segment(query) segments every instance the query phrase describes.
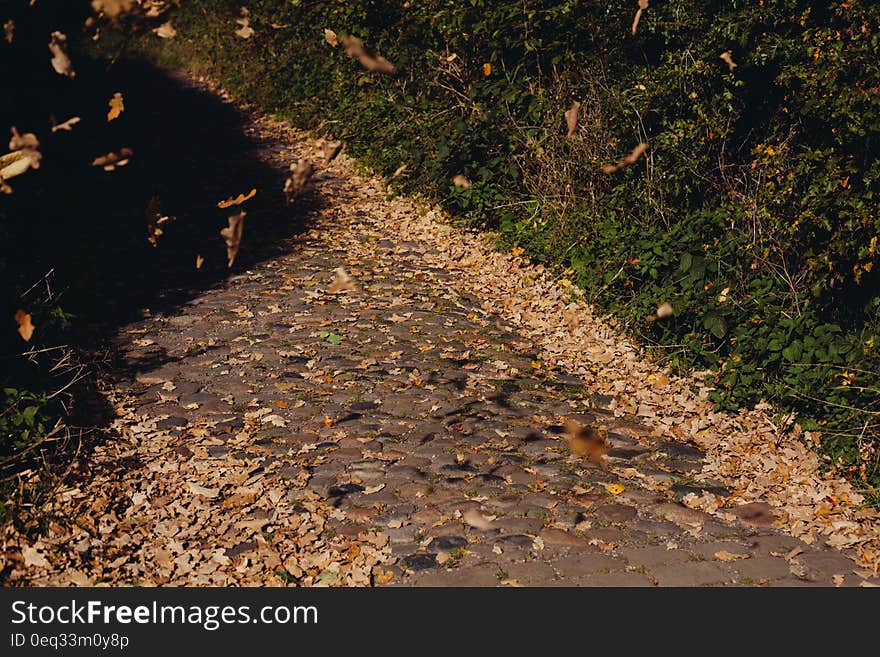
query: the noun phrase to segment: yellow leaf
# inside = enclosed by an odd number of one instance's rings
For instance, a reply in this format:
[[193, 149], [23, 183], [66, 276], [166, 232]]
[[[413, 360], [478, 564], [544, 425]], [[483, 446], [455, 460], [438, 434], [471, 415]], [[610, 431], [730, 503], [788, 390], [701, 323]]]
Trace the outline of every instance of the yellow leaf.
[[108, 121], [111, 121], [119, 117], [124, 110], [124, 105], [122, 93], [116, 92], [110, 100], [108, 104], [110, 108], [107, 115]]
[[236, 205], [240, 205], [256, 195], [257, 191], [256, 189], [252, 189], [247, 195], [241, 194], [234, 198], [230, 198], [220, 202], [218, 202], [217, 207], [223, 209]]
[[492, 67], [490, 63], [484, 63], [482, 67], [482, 69], [484, 76], [490, 76], [492, 72]]
[[733, 553], [723, 550], [721, 550], [714, 553], [714, 555], [718, 560], [727, 562], [748, 559], [751, 555], [744, 553]]
[[31, 338], [35, 329], [34, 325], [31, 322], [31, 315], [23, 310], [19, 309], [14, 313], [14, 318], [18, 325], [18, 332], [22, 338], [26, 342], [30, 341]]
[[624, 486], [614, 483], [616, 484], [603, 484], [603, 485], [609, 493], [613, 495], [617, 495], [621, 494], [625, 490]]

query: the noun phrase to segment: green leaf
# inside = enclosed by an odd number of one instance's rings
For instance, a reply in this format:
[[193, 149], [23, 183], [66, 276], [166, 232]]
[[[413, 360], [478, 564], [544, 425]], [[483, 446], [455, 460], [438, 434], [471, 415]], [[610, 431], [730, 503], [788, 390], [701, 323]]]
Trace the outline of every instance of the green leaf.
[[719, 315], [712, 313], [704, 317], [703, 326], [713, 334], [716, 338], [721, 339], [727, 334], [728, 328], [726, 321]]

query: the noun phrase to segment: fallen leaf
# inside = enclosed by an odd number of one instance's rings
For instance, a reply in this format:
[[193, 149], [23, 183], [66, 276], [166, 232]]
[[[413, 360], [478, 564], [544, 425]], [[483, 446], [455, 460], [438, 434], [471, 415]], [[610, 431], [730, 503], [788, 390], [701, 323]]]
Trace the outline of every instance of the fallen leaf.
[[219, 488], [210, 488], [202, 486], [194, 482], [188, 481], [187, 486], [191, 493], [208, 498], [216, 498], [219, 494]]
[[380, 567], [378, 572], [375, 577], [376, 584], [382, 585], [386, 584], [391, 581], [394, 577], [394, 570], [387, 570], [383, 571]]
[[522, 587], [518, 580], [514, 578], [504, 578], [499, 581], [500, 586], [517, 587]]
[[724, 550], [719, 550], [714, 553], [715, 558], [721, 561], [727, 562], [747, 559], [751, 557], [751, 555], [746, 553], [732, 553], [728, 551]]
[[196, 259], [196, 269], [199, 270], [203, 265], [205, 260], [203, 256], [199, 254], [197, 254]]
[[492, 67], [490, 63], [484, 63], [482, 67], [482, 71], [484, 76], [487, 77], [491, 75], [492, 71]]
[[224, 238], [227, 248], [228, 267], [231, 268], [239, 250], [243, 232], [243, 220], [247, 213], [243, 210], [239, 210], [237, 213], [228, 217], [228, 227], [221, 229], [220, 234]]
[[564, 115], [566, 120], [567, 128], [566, 138], [572, 138], [577, 133], [579, 109], [580, 109], [581, 103], [577, 101], [573, 101], [569, 109], [565, 111]]
[[467, 177], [461, 174], [459, 174], [454, 177], [452, 181], [455, 186], [467, 189], [471, 187], [471, 183]]
[[649, 146], [646, 142], [641, 142], [635, 147], [631, 153], [622, 159], [615, 165], [606, 165], [602, 167], [602, 171], [607, 174], [613, 173], [621, 169], [633, 164], [645, 153]]
[[108, 17], [114, 19], [118, 18], [122, 14], [130, 12], [135, 4], [135, 0], [92, 0], [91, 3], [93, 9], [97, 12], [102, 13]]
[[724, 51], [719, 57], [726, 63], [728, 67], [730, 72], [733, 72], [738, 65], [733, 61], [730, 51]]
[[377, 485], [366, 487], [363, 492], [364, 495], [368, 495], [373, 494], [382, 490], [385, 488], [385, 484], [377, 484]]
[[832, 576], [832, 580], [836, 588], [837, 587], [841, 587], [845, 580], [845, 575], [841, 574], [836, 574]]
[[161, 226], [174, 221], [175, 217], [163, 216], [160, 209], [160, 202], [158, 196], [153, 196], [149, 202], [145, 213], [147, 220], [147, 239], [153, 247], [158, 247], [158, 238], [164, 234], [164, 232]]
[[67, 43], [67, 39], [66, 35], [59, 31], [53, 31], [50, 38], [49, 49], [53, 56], [51, 59], [51, 64], [54, 70], [59, 74], [71, 78], [75, 77], [75, 71], [73, 70], [71, 61], [66, 51]]
[[618, 495], [624, 492], [625, 490], [624, 486], [615, 483], [615, 484], [603, 485], [606, 489], [609, 494], [613, 495]]
[[31, 321], [32, 319], [30, 314], [21, 309], [17, 309], [13, 317], [18, 325], [18, 332], [24, 341], [29, 342], [34, 332], [35, 328]]
[[339, 267], [334, 272], [334, 277], [332, 282], [327, 291], [331, 294], [337, 294], [346, 291], [352, 291], [356, 289], [354, 282], [347, 273], [343, 267]]
[[668, 302], [664, 302], [657, 307], [656, 314], [657, 318], [661, 319], [669, 317], [674, 314], [674, 310], [672, 306]]
[[718, 303], [723, 303], [727, 301], [729, 292], [730, 292], [730, 287], [725, 287], [720, 294], [718, 298]]
[[236, 22], [241, 26], [239, 29], [235, 30], [235, 34], [241, 38], [248, 39], [252, 37], [256, 33], [253, 29], [249, 24], [249, 19], [246, 18], [242, 19], [237, 19]]
[[338, 44], [338, 40], [337, 35], [332, 29], [324, 28], [324, 38], [327, 43], [335, 48]]
[[110, 108], [107, 115], [107, 120], [112, 121], [119, 117], [124, 110], [124, 105], [122, 93], [116, 92], [110, 100], [108, 104]]
[[39, 141], [34, 133], [30, 133], [20, 134], [15, 126], [11, 127], [12, 136], [9, 143], [9, 149], [14, 151], [17, 150], [36, 149], [40, 145]]
[[564, 425], [565, 434], [571, 453], [587, 457], [591, 461], [602, 464], [604, 457], [608, 450], [606, 442], [607, 431], [605, 427], [585, 424], [569, 418]]
[[15, 23], [12, 19], [8, 19], [3, 25], [5, 35], [5, 39], [7, 43], [11, 44], [13, 42], [14, 36]]
[[649, 4], [648, 0], [638, 0], [638, 9], [634, 17], [632, 28], [632, 34], [635, 35], [637, 31], [638, 26], [644, 10], [648, 8]]
[[128, 164], [134, 152], [129, 148], [123, 148], [118, 152], [111, 152], [97, 158], [92, 162], [92, 166], [100, 166], [106, 171], [112, 171], [117, 168]]
[[175, 37], [177, 33], [176, 29], [172, 25], [171, 21], [167, 21], [158, 27], [151, 30], [159, 37], [165, 39], [169, 39]]
[[396, 169], [390, 177], [392, 180], [395, 179], [404, 173], [407, 169], [407, 165], [403, 164]]
[[26, 566], [33, 567], [46, 568], [50, 567], [50, 564], [42, 553], [36, 548], [32, 546], [27, 546], [22, 549], [22, 554]]
[[52, 132], [65, 131], [71, 131], [73, 126], [81, 121], [81, 117], [75, 116], [63, 122], [59, 123], [53, 123], [51, 130]]
[[252, 198], [256, 195], [257, 191], [255, 188], [246, 194], [240, 194], [236, 197], [227, 199], [217, 203], [217, 208], [225, 209], [233, 206], [237, 206]]
[[315, 145], [322, 158], [324, 167], [328, 166], [338, 155], [341, 152], [343, 144], [341, 141], [330, 141], [322, 139]]
[[468, 525], [481, 531], [488, 531], [494, 528], [494, 525], [476, 509], [470, 508], [465, 511], [462, 515], [462, 520]]
[[395, 66], [389, 61], [380, 55], [366, 48], [358, 38], [350, 35], [345, 35], [342, 40], [346, 53], [351, 57], [358, 59], [362, 66], [373, 72], [391, 73], [395, 71]]
[[290, 165], [291, 175], [285, 180], [284, 191], [288, 202], [304, 193], [308, 187], [315, 172], [315, 168], [311, 161], [303, 158]]

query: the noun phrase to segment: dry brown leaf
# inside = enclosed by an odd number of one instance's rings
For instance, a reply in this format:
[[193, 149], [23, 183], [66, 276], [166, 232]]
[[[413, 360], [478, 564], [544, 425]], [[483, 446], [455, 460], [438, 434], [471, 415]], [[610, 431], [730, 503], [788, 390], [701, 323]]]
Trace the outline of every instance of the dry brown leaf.
[[334, 272], [334, 278], [327, 291], [331, 294], [337, 294], [346, 291], [352, 291], [356, 289], [355, 283], [347, 273], [343, 267], [339, 267]]
[[92, 166], [100, 166], [106, 171], [112, 171], [117, 168], [128, 164], [134, 152], [129, 148], [123, 148], [116, 152], [111, 152], [97, 158], [92, 162]]
[[315, 145], [322, 158], [324, 167], [328, 166], [339, 154], [342, 150], [343, 144], [341, 141], [330, 141], [322, 139]]
[[51, 60], [51, 64], [53, 68], [57, 73], [71, 78], [75, 77], [75, 71], [73, 70], [71, 61], [66, 51], [67, 43], [67, 36], [58, 30], [51, 33], [49, 48], [53, 56]]
[[239, 29], [235, 30], [235, 34], [241, 38], [248, 39], [252, 37], [255, 33], [253, 29], [249, 24], [249, 19], [246, 14], [247, 10], [242, 7], [243, 17], [236, 19], [236, 23], [240, 26]]
[[494, 528], [494, 526], [491, 521], [475, 509], [471, 508], [465, 511], [462, 515], [462, 520], [468, 525], [476, 529], [483, 531], [488, 531]]
[[836, 574], [832, 576], [832, 580], [835, 586], [836, 587], [840, 587], [844, 584], [845, 578], [845, 574]]
[[471, 187], [471, 183], [467, 177], [462, 174], [459, 174], [454, 177], [452, 181], [455, 186], [467, 189]]
[[732, 553], [728, 551], [724, 550], [719, 550], [714, 553], [715, 558], [721, 561], [727, 562], [747, 559], [751, 557], [751, 555], [746, 553]]
[[569, 109], [564, 114], [567, 126], [567, 131], [566, 138], [572, 138], [577, 132], [579, 111], [581, 104], [579, 101], [573, 101]]
[[658, 306], [656, 313], [656, 318], [663, 319], [672, 316], [674, 312], [673, 306], [666, 301]]
[[394, 572], [390, 570], [384, 572], [382, 568], [377, 568], [377, 573], [375, 576], [375, 582], [380, 585], [385, 585], [392, 581], [394, 576]]
[[407, 165], [403, 164], [396, 169], [390, 177], [392, 180], [395, 179], [404, 173], [407, 169]]
[[170, 39], [175, 37], [177, 33], [176, 29], [172, 25], [171, 21], [167, 21], [158, 27], [153, 29], [153, 32], [159, 37], [165, 39]]
[[391, 73], [395, 71], [395, 66], [389, 61], [380, 55], [366, 48], [358, 38], [350, 35], [345, 35], [342, 40], [344, 46], [347, 54], [351, 57], [356, 58], [367, 69], [374, 72]]
[[308, 187], [311, 180], [315, 172], [315, 168], [311, 161], [303, 158], [290, 166], [291, 175], [286, 179], [284, 189], [288, 202], [304, 193]]
[[726, 63], [728, 67], [730, 72], [733, 72], [738, 65], [733, 61], [730, 51], [725, 51], [720, 55], [720, 59], [721, 59]]
[[110, 18], [115, 19], [121, 15], [130, 12], [134, 6], [136, 0], [92, 0], [91, 5], [94, 11], [101, 13]]
[[174, 221], [175, 217], [163, 216], [161, 213], [159, 197], [153, 196], [149, 202], [145, 213], [147, 218], [147, 239], [154, 248], [158, 245], [158, 239], [164, 232], [162, 228], [163, 225]]
[[13, 42], [14, 36], [15, 23], [12, 19], [8, 19], [3, 25], [5, 38], [6, 42], [10, 44]]
[[191, 493], [208, 498], [216, 498], [219, 494], [219, 488], [213, 488], [205, 487], [192, 481], [187, 481], [187, 487]]
[[648, 8], [649, 4], [648, 0], [638, 0], [638, 9], [634, 17], [632, 28], [632, 34], [635, 35], [641, 18], [644, 11]]
[[14, 315], [14, 319], [18, 325], [18, 332], [19, 334], [25, 342], [29, 342], [34, 332], [35, 328], [31, 321], [32, 319], [31, 315], [22, 309], [17, 309]]
[[75, 125], [81, 121], [81, 117], [75, 116], [60, 123], [53, 123], [51, 130], [54, 133], [60, 131], [71, 131], [74, 125]]
[[203, 256], [199, 254], [197, 254], [196, 259], [196, 270], [200, 270], [203, 265], [205, 260]]
[[124, 110], [124, 103], [122, 94], [117, 91], [108, 103], [109, 109], [107, 116], [108, 122], [114, 120], [119, 117]]
[[602, 167], [602, 171], [607, 174], [613, 173], [621, 169], [633, 164], [645, 153], [649, 146], [646, 142], [641, 142], [635, 147], [631, 153], [622, 159], [615, 165], [606, 165]]
[[324, 38], [327, 43], [335, 48], [338, 44], [338, 39], [336, 34], [332, 29], [324, 28]]
[[589, 425], [573, 419], [568, 419], [564, 426], [565, 435], [572, 453], [583, 456], [596, 463], [603, 464], [604, 457], [608, 450], [606, 442], [606, 427]]
[[252, 198], [256, 195], [257, 191], [254, 187], [251, 191], [246, 194], [241, 193], [236, 197], [231, 197], [223, 201], [217, 203], [217, 207], [221, 209], [225, 209], [233, 206], [237, 206]]
[[228, 217], [229, 226], [219, 232], [224, 239], [227, 247], [228, 267], [231, 268], [239, 250], [243, 232], [243, 221], [246, 214], [244, 210], [240, 210], [235, 214]]
[[12, 136], [9, 143], [9, 149], [14, 151], [18, 150], [35, 149], [39, 147], [40, 143], [35, 134], [31, 133], [20, 134], [15, 126], [11, 127]]
[[25, 565], [28, 566], [42, 568], [49, 568], [50, 564], [43, 554], [36, 547], [30, 546], [26, 546], [22, 548], [22, 555]]

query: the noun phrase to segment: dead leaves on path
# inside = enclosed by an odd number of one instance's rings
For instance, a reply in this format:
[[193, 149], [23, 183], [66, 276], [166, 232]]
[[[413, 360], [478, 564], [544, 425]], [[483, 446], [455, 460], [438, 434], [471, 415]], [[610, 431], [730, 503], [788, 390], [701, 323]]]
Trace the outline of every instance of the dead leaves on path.
[[391, 62], [372, 50], [365, 47], [360, 39], [351, 35], [347, 35], [342, 38], [342, 42], [346, 52], [349, 56], [356, 59], [367, 69], [374, 72], [379, 72], [389, 74], [395, 72], [395, 67]]

